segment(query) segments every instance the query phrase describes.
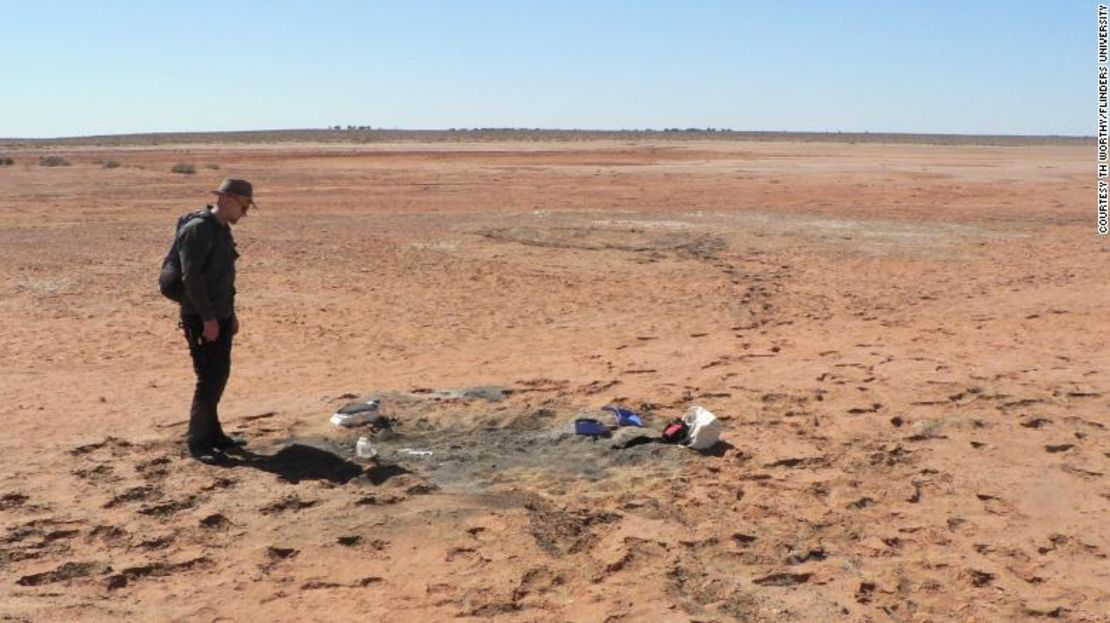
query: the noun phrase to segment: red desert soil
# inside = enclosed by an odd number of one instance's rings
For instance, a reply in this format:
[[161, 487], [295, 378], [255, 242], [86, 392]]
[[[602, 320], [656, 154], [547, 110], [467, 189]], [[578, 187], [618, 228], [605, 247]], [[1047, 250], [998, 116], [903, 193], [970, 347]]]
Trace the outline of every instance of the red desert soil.
[[[1110, 380], [1110, 239], [1095, 235], [1094, 148], [1086, 145], [1001, 146], [760, 142], [597, 140], [394, 144], [186, 144], [156, 147], [35, 145], [5, 151], [16, 164], [0, 168], [0, 413], [4, 426], [0, 496], [0, 612], [5, 620], [726, 621], [1105, 621], [1110, 607]], [[238, 225], [240, 333], [221, 415], [227, 429], [248, 435], [251, 444], [233, 467], [207, 467], [185, 457], [182, 439], [193, 377], [174, 307], [155, 290], [156, 275], [177, 215], [200, 207], [227, 174], [253, 180], [261, 207]], [[691, 405], [703, 405], [724, 420], [723, 442], [709, 453], [653, 444], [622, 450], [567, 433], [575, 418], [615, 401], [643, 412], [651, 435]], [[352, 442], [369, 431], [335, 429], [327, 420], [338, 407], [375, 394], [394, 430], [377, 433], [378, 461], [353, 460]], [[38, 166], [46, 154], [63, 156], [72, 166]], [[194, 176], [170, 173], [177, 163], [195, 164]]]

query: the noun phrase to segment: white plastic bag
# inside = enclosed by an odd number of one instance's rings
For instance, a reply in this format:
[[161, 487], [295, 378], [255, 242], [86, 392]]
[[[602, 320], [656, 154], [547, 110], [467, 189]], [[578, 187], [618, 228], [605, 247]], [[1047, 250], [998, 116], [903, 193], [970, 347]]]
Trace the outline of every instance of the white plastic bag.
[[696, 405], [689, 408], [683, 416], [683, 421], [688, 427], [688, 435], [685, 445], [696, 450], [702, 450], [710, 448], [718, 442], [722, 429], [722, 424], [713, 413], [702, 407]]

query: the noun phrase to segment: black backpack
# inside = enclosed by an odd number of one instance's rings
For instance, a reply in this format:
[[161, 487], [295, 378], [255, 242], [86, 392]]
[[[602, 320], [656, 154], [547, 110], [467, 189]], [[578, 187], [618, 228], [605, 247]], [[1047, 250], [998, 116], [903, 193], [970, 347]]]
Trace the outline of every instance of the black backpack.
[[179, 254], [179, 242], [181, 231], [185, 224], [206, 214], [207, 210], [201, 210], [183, 215], [178, 218], [173, 243], [164, 259], [159, 277], [159, 287], [162, 295], [171, 300], [180, 303], [184, 296], [184, 286], [182, 276], [182, 269]]

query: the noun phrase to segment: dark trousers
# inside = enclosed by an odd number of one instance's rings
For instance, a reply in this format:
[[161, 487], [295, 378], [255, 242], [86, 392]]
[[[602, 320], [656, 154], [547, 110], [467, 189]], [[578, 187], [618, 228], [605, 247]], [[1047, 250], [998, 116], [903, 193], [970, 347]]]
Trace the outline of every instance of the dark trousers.
[[225, 436], [218, 418], [218, 404], [230, 376], [232, 339], [230, 318], [219, 321], [219, 337], [211, 343], [203, 337], [203, 320], [197, 315], [186, 315], [181, 317], [181, 325], [187, 341], [196, 377], [196, 383], [191, 408], [187, 439], [190, 450], [201, 451], [209, 449], [219, 440]]

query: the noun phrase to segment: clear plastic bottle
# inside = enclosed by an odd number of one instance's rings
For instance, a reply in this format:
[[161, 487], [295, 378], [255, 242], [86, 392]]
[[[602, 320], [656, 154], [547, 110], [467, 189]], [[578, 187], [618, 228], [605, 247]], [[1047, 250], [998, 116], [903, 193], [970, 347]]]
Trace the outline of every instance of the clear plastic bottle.
[[376, 450], [372, 445], [370, 439], [366, 437], [360, 437], [356, 444], [356, 454], [359, 458], [368, 459], [374, 458], [377, 454]]

